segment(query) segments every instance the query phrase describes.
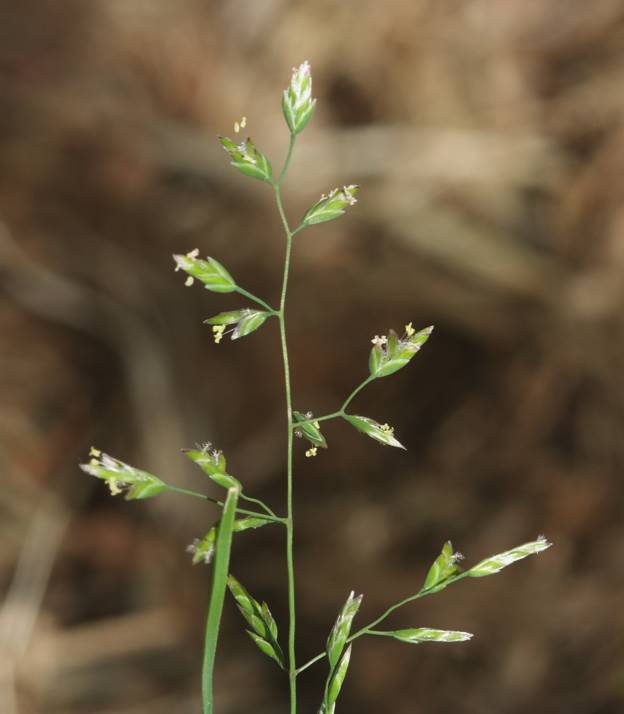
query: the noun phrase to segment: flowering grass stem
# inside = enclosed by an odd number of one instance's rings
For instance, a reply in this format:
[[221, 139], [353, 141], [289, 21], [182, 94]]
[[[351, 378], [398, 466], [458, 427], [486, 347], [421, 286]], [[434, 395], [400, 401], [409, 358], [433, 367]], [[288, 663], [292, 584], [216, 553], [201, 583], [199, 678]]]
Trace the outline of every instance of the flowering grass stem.
[[277, 315], [279, 320], [281, 349], [283, 361], [287, 425], [287, 485], [286, 552], [288, 587], [288, 604], [289, 616], [288, 649], [290, 704], [290, 714], [296, 714], [297, 703], [296, 680], [296, 659], [295, 646], [296, 624], [295, 580], [293, 547], [294, 535], [293, 490], [293, 419], [289, 361], [285, 325], [285, 311], [292, 247], [292, 234], [285, 214], [281, 197], [281, 185], [288, 169], [294, 147], [296, 136], [291, 134], [287, 155], [278, 180], [273, 185], [277, 207], [286, 237], [286, 249], [284, 263], [280, 305]]

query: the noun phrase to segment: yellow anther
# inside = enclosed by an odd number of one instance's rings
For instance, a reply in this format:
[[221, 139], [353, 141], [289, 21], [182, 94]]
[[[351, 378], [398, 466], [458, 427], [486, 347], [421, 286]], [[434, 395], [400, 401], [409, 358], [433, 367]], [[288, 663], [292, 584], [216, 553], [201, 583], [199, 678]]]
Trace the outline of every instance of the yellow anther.
[[93, 457], [98, 458], [101, 456], [102, 452], [96, 448], [92, 446], [89, 451], [89, 455]]
[[188, 287], [192, 286], [194, 282], [194, 278], [193, 277], [189, 275], [186, 279], [184, 284]]
[[235, 133], [239, 133], [241, 129], [245, 128], [247, 123], [247, 119], [244, 115], [241, 120], [234, 123], [234, 129]]
[[317, 447], [311, 447], [305, 452], [305, 456], [308, 457], [313, 457], [317, 455]]
[[414, 335], [415, 331], [413, 327], [412, 322], [411, 322], [406, 325], [405, 326], [405, 331], [408, 338]]
[[384, 423], [380, 428], [383, 432], [391, 434], [394, 432], [394, 428], [389, 425], [390, 424]]
[[223, 337], [225, 329], [225, 325], [216, 325], [212, 327], [214, 340], [216, 344], [219, 344]]
[[115, 496], [121, 493], [122, 493], [122, 489], [120, 487], [119, 482], [115, 479], [109, 479], [107, 482], [111, 495]]

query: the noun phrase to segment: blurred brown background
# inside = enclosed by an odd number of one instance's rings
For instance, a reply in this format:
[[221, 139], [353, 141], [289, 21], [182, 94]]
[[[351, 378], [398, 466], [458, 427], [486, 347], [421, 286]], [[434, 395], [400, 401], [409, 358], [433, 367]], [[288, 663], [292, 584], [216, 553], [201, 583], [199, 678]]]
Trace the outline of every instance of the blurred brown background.
[[[311, 460], [296, 454], [297, 552], [300, 662], [319, 650], [348, 591], [365, 592], [360, 624], [419, 587], [428, 566], [449, 537], [470, 563], [545, 533], [556, 547], [495, 577], [461, 583], [396, 614], [392, 625], [450, 627], [476, 633], [471, 644], [411, 647], [379, 638], [358, 641], [338, 712], [607, 714], [624, 711], [624, 527], [623, 523], [624, 277], [624, 2], [620, 0], [393, 0], [374, 2], [211, 0], [5, 0], [0, 8], [0, 277], [1, 373], [0, 711], [4, 714], [182, 714], [199, 712], [199, 663], [210, 569], [191, 565], [184, 547], [213, 524], [215, 509], [174, 495], [128, 505], [76, 468], [92, 444], [183, 487], [212, 490], [178, 450], [207, 439], [225, 450], [232, 470], [252, 493], [283, 510], [284, 409], [276, 325], [271, 323], [243, 341], [215, 346], [201, 320], [242, 301], [183, 286], [169, 256], [196, 248], [221, 260], [243, 286], [277, 303], [283, 241], [269, 188], [235, 173], [215, 139], [244, 114], [257, 145], [279, 165], [288, 141], [279, 101], [294, 64], [311, 60], [318, 113], [300, 140], [284, 198], [293, 221], [323, 192], [342, 183], [361, 183], [360, 201], [347, 217], [297, 236], [288, 314], [296, 409], [331, 412], [365, 375], [371, 336], [407, 323], [436, 325], [435, 335], [409, 368], [366, 389], [353, 410], [393, 424], [409, 452], [381, 448], [340, 422], [326, 425], [330, 449]], [[218, 662], [218, 714], [286, 712], [286, 681], [246, 637], [237, 611], [227, 603]], [[286, 611], [282, 532], [268, 528], [237, 536], [232, 569], [257, 597], [268, 600], [285, 633]], [[320, 663], [300, 677], [301, 712], [317, 711], [326, 671]]]

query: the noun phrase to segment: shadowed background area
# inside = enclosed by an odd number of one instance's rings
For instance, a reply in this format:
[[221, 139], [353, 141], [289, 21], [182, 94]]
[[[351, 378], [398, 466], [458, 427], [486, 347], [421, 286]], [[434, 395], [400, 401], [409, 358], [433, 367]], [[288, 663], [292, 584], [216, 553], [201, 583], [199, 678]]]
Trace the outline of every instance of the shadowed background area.
[[[622, 468], [624, 460], [624, 206], [624, 1], [390, 0], [379, 2], [208, 0], [25, 0], [0, 6], [0, 435], [0, 711], [7, 714], [198, 714], [199, 669], [210, 568], [191, 565], [185, 546], [208, 530], [218, 514], [212, 506], [173, 495], [127, 504], [77, 469], [92, 444], [180, 486], [220, 495], [179, 450], [209, 440], [226, 452], [230, 469], [252, 493], [284, 511], [285, 418], [277, 326], [272, 321], [244, 340], [215, 345], [202, 319], [246, 304], [243, 299], [184, 287], [170, 256], [196, 248], [220, 260], [243, 287], [277, 304], [284, 243], [270, 188], [237, 173], [214, 138], [246, 115], [248, 133], [279, 167], [288, 141], [279, 101], [293, 65], [310, 60], [318, 111], [297, 146], [284, 195], [293, 223], [328, 188], [360, 183], [359, 203], [344, 218], [297, 235], [287, 310], [295, 409], [332, 412], [366, 375], [370, 339], [391, 327], [436, 325], [433, 337], [408, 368], [365, 389], [352, 410], [392, 424], [408, 452], [381, 447], [340, 422], [325, 425], [330, 449], [309, 460], [296, 442], [296, 548], [300, 662], [318, 653], [349, 590], [365, 593], [359, 625], [416, 589], [447, 538], [471, 563], [545, 533], [557, 546], [494, 577], [463, 582], [394, 614], [390, 625], [443, 627], [476, 633], [469, 644], [412, 646], [376, 637], [357, 641], [338, 712], [610, 714], [624, 709], [624, 544]], [[286, 679], [247, 639], [240, 616], [228, 600], [217, 662], [217, 714], [287, 711]], [[285, 636], [287, 615], [282, 531], [269, 527], [236, 536], [232, 570], [257, 598], [268, 600]], [[318, 710], [326, 668], [320, 662], [300, 677], [301, 713]]]

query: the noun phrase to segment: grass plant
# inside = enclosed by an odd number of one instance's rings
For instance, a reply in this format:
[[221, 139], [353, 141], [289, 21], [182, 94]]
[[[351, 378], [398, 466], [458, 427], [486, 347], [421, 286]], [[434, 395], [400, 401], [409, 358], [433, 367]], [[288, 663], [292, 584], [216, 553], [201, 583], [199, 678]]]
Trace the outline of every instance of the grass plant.
[[[392, 426], [352, 412], [350, 406], [359, 393], [372, 382], [387, 377], [408, 365], [432, 335], [432, 326], [416, 329], [410, 321], [399, 335], [395, 330], [373, 338], [368, 359], [368, 374], [335, 411], [319, 416], [294, 410], [286, 325], [286, 312], [291, 256], [300, 233], [312, 225], [338, 219], [357, 203], [358, 185], [351, 184], [331, 190], [312, 205], [295, 227], [291, 227], [282, 202], [282, 190], [298, 136], [313, 117], [316, 101], [312, 96], [312, 78], [308, 62], [293, 69], [290, 84], [283, 94], [282, 109], [290, 135], [288, 151], [280, 171], [276, 175], [268, 158], [258, 150], [253, 140], [218, 137], [233, 166], [243, 174], [267, 184], [272, 191], [286, 240], [279, 303], [276, 307], [242, 287], [214, 257], [200, 258], [198, 249], [174, 257], [176, 269], [186, 273], [186, 285], [200, 284], [210, 292], [238, 294], [254, 305], [219, 313], [206, 320], [218, 345], [227, 334], [234, 341], [246, 337], [274, 318], [278, 322], [284, 377], [285, 422], [287, 438], [284, 514], [278, 515], [266, 503], [247, 494], [241, 481], [228, 472], [225, 455], [208, 442], [184, 453], [210, 479], [225, 491], [223, 500], [210, 498], [202, 493], [179, 488], [92, 447], [89, 461], [81, 466], [84, 471], [106, 482], [113, 496], [124, 492], [128, 500], [150, 498], [169, 491], [214, 502], [220, 513], [217, 523], [190, 546], [193, 562], [213, 563], [207, 616], [202, 678], [203, 714], [213, 714], [214, 666], [224, 600], [229, 590], [248, 627], [247, 632], [262, 653], [284, 671], [289, 686], [290, 714], [297, 714], [297, 678], [317, 661], [326, 660], [327, 676], [324, 690], [319, 696], [321, 714], [333, 714], [349, 665], [354, 642], [365, 636], [385, 637], [411, 644], [430, 642], [455, 643], [470, 640], [472, 633], [419, 626], [393, 630], [378, 629], [391, 613], [416, 600], [436, 593], [462, 579], [489, 576], [526, 557], [541, 552], [551, 545], [543, 536], [519, 546], [487, 558], [464, 570], [460, 566], [461, 556], [448, 541], [430, 567], [421, 588], [393, 604], [367, 624], [353, 631], [353, 623], [362, 602], [362, 595], [349, 594], [328, 634], [324, 650], [302, 665], [296, 661], [296, 608], [294, 540], [295, 524], [293, 476], [294, 460], [294, 438], [298, 436], [306, 443], [305, 457], [313, 457], [328, 446], [320, 424], [337, 418], [384, 446], [405, 449], [396, 437]], [[286, 645], [281, 644], [276, 622], [267, 603], [256, 600], [230, 572], [230, 554], [236, 532], [272, 525], [284, 529], [288, 619]], [[237, 135], [246, 125], [244, 118], [234, 126]]]

